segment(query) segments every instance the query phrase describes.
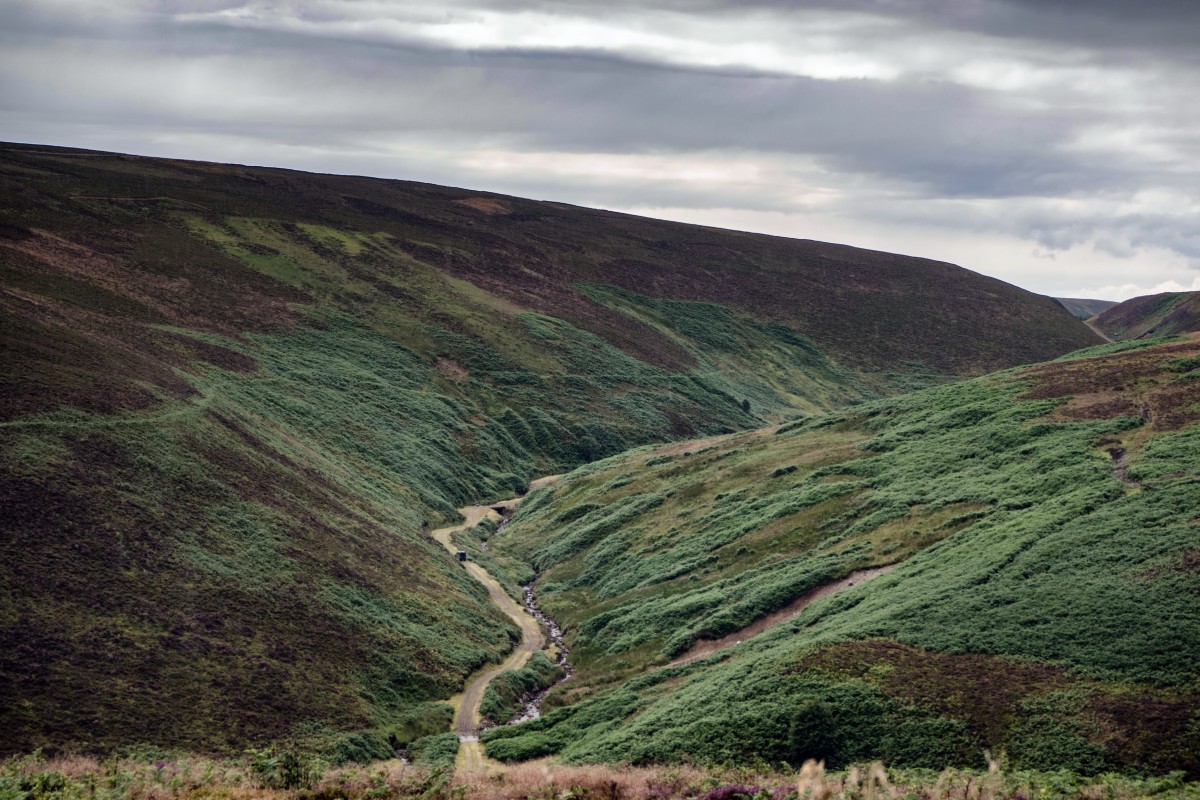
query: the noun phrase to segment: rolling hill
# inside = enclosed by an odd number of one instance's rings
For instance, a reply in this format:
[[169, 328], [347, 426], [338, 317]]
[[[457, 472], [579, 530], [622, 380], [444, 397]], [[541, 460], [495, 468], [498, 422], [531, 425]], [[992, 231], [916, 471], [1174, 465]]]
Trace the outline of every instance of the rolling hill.
[[1200, 292], [1184, 292], [1180, 293], [1165, 293], [1132, 298], [1102, 312], [1093, 320], [1093, 324], [1112, 339], [1120, 341], [1190, 332], [1200, 330]]
[[43, 747], [101, 751], [141, 743], [216, 752], [299, 735], [340, 752], [389, 753], [384, 737], [403, 742], [449, 727], [447, 699], [481, 665], [502, 659], [517, 632], [427, 533], [464, 502], [519, 493], [534, 474], [567, 469], [650, 443], [745, 430], [995, 369], [1052, 358], [1097, 340], [1055, 302], [951, 265], [840, 246], [688, 226], [575, 207], [423, 184], [9, 144], [0, 146], [0, 325], [0, 437], [4, 514], [0, 544], [0, 730], [4, 753]]
[[1061, 304], [1076, 318], [1082, 320], [1087, 320], [1116, 305], [1116, 301], [1089, 299], [1067, 298], [1054, 298]]
[[[518, 760], [554, 754], [573, 762], [799, 763], [817, 757], [836, 765], [877, 758], [901, 767], [983, 766], [983, 752], [1005, 753], [1017, 769], [1070, 769], [1089, 774], [1115, 769], [1200, 772], [1200, 425], [1200, 336], [1103, 346], [1059, 360], [929, 389], [758, 431], [637, 450], [578, 468], [554, 486], [530, 493], [501, 535], [491, 537], [490, 558], [537, 569], [540, 605], [564, 626], [577, 674], [547, 704], [563, 706], [538, 721], [485, 733], [486, 749], [497, 759]], [[841, 592], [817, 591], [838, 581]]]

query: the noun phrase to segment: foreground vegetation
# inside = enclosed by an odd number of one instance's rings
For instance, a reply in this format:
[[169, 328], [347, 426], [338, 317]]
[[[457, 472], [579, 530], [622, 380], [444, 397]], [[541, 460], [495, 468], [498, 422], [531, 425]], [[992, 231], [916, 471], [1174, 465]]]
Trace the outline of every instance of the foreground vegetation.
[[[758, 432], [636, 451], [579, 468], [552, 487], [531, 493], [504, 531], [489, 542], [493, 557], [526, 561], [538, 569], [540, 605], [564, 626], [577, 673], [557, 699], [564, 707], [523, 726], [491, 730], [484, 735], [489, 755], [508, 762], [556, 754], [570, 762], [800, 762], [823, 757], [832, 767], [875, 758], [904, 767], [980, 766], [983, 750], [1006, 751], [1017, 769], [1068, 769], [1091, 775], [1113, 769], [1200, 772], [1200, 525], [1200, 337], [1171, 341], [1105, 346], [1059, 361], [892, 398]], [[854, 570], [895, 564], [893, 571], [802, 608], [791, 620], [706, 658], [686, 660], [692, 648], [736, 632]]]
[[822, 800], [1104, 800], [1147, 798], [1190, 800], [1200, 796], [1200, 784], [1184, 782], [1178, 774], [1154, 779], [1112, 775], [1085, 777], [1066, 772], [1042, 773], [1006, 770], [994, 762], [988, 771], [948, 770], [941, 772], [886, 769], [877, 763], [853, 766], [842, 772], [829, 773], [813, 762], [798, 771], [772, 769], [766, 765], [701, 769], [696, 767], [650, 768], [529, 765], [500, 771], [456, 773], [392, 761], [338, 768], [277, 753], [258, 752], [242, 760], [215, 760], [166, 754], [100, 761], [82, 757], [43, 758], [39, 755], [11, 758], [0, 766], [0, 800], [210, 800], [221, 797], [242, 800], [566, 800]]

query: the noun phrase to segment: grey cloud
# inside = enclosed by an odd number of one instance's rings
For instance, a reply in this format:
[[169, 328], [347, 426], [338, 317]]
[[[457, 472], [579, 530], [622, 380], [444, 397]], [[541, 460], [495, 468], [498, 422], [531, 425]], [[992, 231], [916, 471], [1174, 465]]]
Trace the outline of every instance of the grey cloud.
[[937, 28], [967, 31], [984, 35], [1055, 41], [1090, 47], [1156, 48], [1180, 48], [1176, 56], [1193, 58], [1188, 50], [1200, 44], [1200, 5], [1192, 0], [1086, 0], [909, 0], [899, 3], [894, 0], [807, 0], [803, 3], [779, 0], [609, 0], [600, 8], [590, 0], [494, 0], [474, 4], [500, 9], [532, 9], [552, 14], [575, 13], [602, 17], [615, 11], [646, 11], [650, 9], [685, 14], [735, 15], [756, 12], [770, 12], [785, 17], [821, 10], [842, 13], [848, 12], [910, 22], [924, 29]]
[[[681, 208], [802, 209], [790, 188], [817, 178], [842, 190], [838, 213], [961, 230], [1002, 231], [1058, 250], [1089, 240], [1117, 255], [1157, 246], [1200, 260], [1198, 226], [1169, 215], [1142, 211], [1055, 212], [1037, 201], [1090, 197], [1132, 198], [1141, 190], [1165, 187], [1192, 198], [1200, 159], [1196, 113], [1188, 102], [1193, 54], [1200, 4], [1140, 3], [1136, 14], [1115, 0], [1087, 4], [1086, 14], [1064, 0], [928, 0], [902, 4], [872, 0], [806, 2], [804, 13], [860, 14], [836, 33], [848, 52], [890, 44], [943, 44], [946, 31], [1018, 41], [1013, 58], [1041, 58], [1038, 68], [1054, 70], [1057, 45], [1079, 45], [1089, 53], [1083, 61], [1103, 78], [1110, 63], [1155, 62], [1163, 79], [1132, 98], [1144, 108], [1085, 102], [1060, 85], [1005, 92], [907, 74], [895, 80], [823, 80], [737, 68], [701, 68], [621, 49], [455, 49], [403, 33], [330, 27], [338, 6], [281, 8], [311, 24], [301, 31], [268, 17], [250, 22], [188, 15], [240, 7], [238, 2], [162, 0], [101, 19], [55, 13], [40, 4], [0, 1], [5, 17], [0, 51], [0, 124], [27, 137], [71, 145], [74, 134], [94, 147], [169, 138], [208, 143], [213, 158], [231, 141], [263, 162], [464, 184], [502, 180], [504, 191], [618, 207], [657, 205]], [[416, 141], [454, 148], [582, 156], [589, 153], [755, 157], [769, 170], [766, 181], [746, 186], [545, 174], [496, 176], [455, 163], [427, 163], [402, 148]], [[802, 29], [803, 17], [791, 3], [658, 0], [651, 8], [677, 14], [733, 15], [752, 12]], [[604, 18], [595, 3], [577, 0], [494, 2], [496, 11], [523, 8]], [[1006, 200], [1008, 214], [975, 213], [970, 199]], [[611, 0], [603, 8], [633, 16], [647, 13], [647, 3]], [[1098, 138], [1117, 142], [1105, 152], [1079, 143]], [[858, 25], [873, 18], [895, 22], [899, 27]], [[485, 4], [458, 0], [458, 12]]]
[[[1061, 146], [1095, 116], [1078, 112], [1004, 110], [986, 92], [947, 83], [844, 81], [668, 68], [595, 52], [565, 54], [515, 50], [459, 52], [416, 42], [377, 42], [205, 23], [183, 25], [154, 21], [155, 42], [169, 41], [172, 57], [223, 54], [232, 57], [275, 57], [294, 64], [293, 80], [273, 75], [279, 92], [293, 97], [295, 116], [279, 118], [274, 108], [260, 118], [241, 118], [239, 124], [284, 137], [310, 130], [473, 132], [483, 139], [501, 137], [513, 148], [565, 152], [680, 152], [726, 148], [809, 155], [825, 161], [830, 168], [919, 185], [924, 192], [952, 196], [1042, 195], [1128, 184], [1137, 171], [1137, 164], [1090, 164]], [[7, 98], [72, 114], [87, 109], [113, 123], [129, 115], [159, 124], [214, 125], [222, 129], [225, 123], [195, 114], [176, 120], [170, 107], [120, 105], [105, 97], [43, 96], [41, 87], [4, 86]]]

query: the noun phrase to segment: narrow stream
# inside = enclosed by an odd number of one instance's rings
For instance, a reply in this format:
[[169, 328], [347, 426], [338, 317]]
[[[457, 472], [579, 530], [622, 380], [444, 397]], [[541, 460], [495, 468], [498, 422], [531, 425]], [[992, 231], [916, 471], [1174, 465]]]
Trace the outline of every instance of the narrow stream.
[[480, 548], [485, 552], [489, 550], [489, 542], [490, 538], [497, 536], [501, 533], [508, 524], [511, 518], [509, 515], [503, 515], [495, 530], [488, 537], [483, 539], [480, 544]]
[[540, 707], [550, 690], [558, 686], [570, 678], [573, 671], [568, 661], [569, 648], [564, 644], [561, 627], [538, 607], [536, 595], [536, 577], [535, 580], [523, 586], [523, 598], [525, 607], [544, 628], [550, 642], [557, 646], [558, 656], [556, 663], [563, 671], [563, 676], [545, 689], [530, 693], [522, 699], [523, 711], [506, 724], [513, 725], [540, 718]]
[[[568, 661], [569, 649], [565, 644], [560, 626], [540, 609], [537, 602], [535, 579], [521, 588], [524, 607], [539, 623], [545, 631], [549, 642], [557, 647], [558, 657], [555, 664], [563, 670], [563, 676], [545, 689], [529, 693], [522, 698], [522, 711], [505, 724], [514, 725], [539, 718], [541, 705], [550, 691], [570, 678], [573, 671]], [[491, 536], [498, 536], [508, 524], [510, 517], [505, 515]], [[482, 545], [483, 550], [488, 548], [486, 540]]]

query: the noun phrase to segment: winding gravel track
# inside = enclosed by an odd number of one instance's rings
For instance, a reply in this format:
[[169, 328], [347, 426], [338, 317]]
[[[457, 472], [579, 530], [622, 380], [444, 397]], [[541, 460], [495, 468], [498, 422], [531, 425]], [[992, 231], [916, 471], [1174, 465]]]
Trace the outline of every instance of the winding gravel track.
[[[457, 766], [461, 769], [480, 769], [489, 764], [478, 740], [480, 717], [479, 707], [485, 690], [492, 680], [504, 671], [519, 669], [525, 665], [531, 655], [545, 646], [545, 640], [538, 621], [506, 593], [498, 581], [476, 562], [462, 562], [466, 570], [487, 588], [491, 601], [521, 628], [522, 638], [520, 644], [503, 663], [475, 675], [469, 680], [459, 703], [454, 729], [461, 739]], [[451, 538], [453, 533], [477, 525], [485, 518], [498, 516], [496, 508], [512, 509], [519, 505], [520, 497], [487, 505], [474, 505], [458, 509], [466, 521], [458, 525], [434, 530], [431, 535], [453, 555], [458, 551]], [[531, 482], [530, 489], [539, 488], [557, 480], [559, 476], [548, 476]]]

